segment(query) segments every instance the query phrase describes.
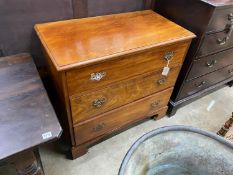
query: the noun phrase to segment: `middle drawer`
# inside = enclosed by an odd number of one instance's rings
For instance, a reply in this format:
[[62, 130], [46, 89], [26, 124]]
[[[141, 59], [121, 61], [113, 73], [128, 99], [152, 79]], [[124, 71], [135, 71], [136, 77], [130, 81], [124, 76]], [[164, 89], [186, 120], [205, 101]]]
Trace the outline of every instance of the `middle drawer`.
[[157, 71], [152, 73], [148, 73], [134, 78], [129, 80], [124, 81], [111, 85], [100, 90], [73, 96], [70, 98], [72, 114], [74, 123], [79, 123], [100, 114], [118, 107], [134, 101], [154, 93], [173, 86], [177, 78], [180, 68], [181, 67], [174, 67], [176, 68], [171, 68], [170, 72], [167, 77], [161, 75], [162, 70]]
[[223, 51], [216, 54], [211, 55], [197, 60], [194, 60], [192, 67], [187, 78], [187, 80], [189, 80], [206, 74], [229, 65], [233, 64], [233, 58], [232, 60], [233, 54], [233, 49], [228, 49], [230, 50]]

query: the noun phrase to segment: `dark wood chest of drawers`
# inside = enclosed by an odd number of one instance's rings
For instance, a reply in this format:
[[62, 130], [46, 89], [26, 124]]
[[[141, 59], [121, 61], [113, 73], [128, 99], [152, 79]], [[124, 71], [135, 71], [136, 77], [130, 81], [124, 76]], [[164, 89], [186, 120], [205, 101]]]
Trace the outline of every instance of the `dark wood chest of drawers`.
[[[57, 90], [60, 107], [65, 112], [59, 113], [63, 124], [64, 132], [68, 134], [71, 141], [71, 151], [73, 159], [85, 153], [90, 145], [108, 136], [112, 133], [143, 119], [151, 117], [156, 115], [158, 119], [166, 115], [167, 109], [167, 105], [180, 69], [194, 34], [155, 13], [152, 11], [143, 11], [122, 14], [57, 22], [44, 24], [38, 24], [35, 28], [42, 43], [49, 71], [54, 83], [54, 90]], [[171, 70], [167, 76], [162, 75], [163, 67], [167, 66], [167, 59], [171, 58], [169, 66]]]
[[156, 0], [155, 5], [155, 10], [159, 13], [193, 32], [197, 35], [197, 38], [193, 40], [174, 89], [169, 105], [169, 115], [174, 115], [178, 108], [195, 100], [227, 84], [231, 84], [233, 79], [233, 33], [232, 35], [233, 27], [233, 0]]

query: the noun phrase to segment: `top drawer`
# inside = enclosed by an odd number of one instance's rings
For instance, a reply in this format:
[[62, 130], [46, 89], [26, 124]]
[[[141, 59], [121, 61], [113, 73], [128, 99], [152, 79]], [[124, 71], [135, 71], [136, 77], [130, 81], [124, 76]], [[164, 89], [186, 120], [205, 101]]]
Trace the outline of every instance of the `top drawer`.
[[182, 42], [164, 46], [154, 48], [136, 54], [126, 55], [112, 60], [97, 64], [78, 69], [67, 71], [67, 83], [68, 87], [69, 95], [77, 94], [91, 89], [95, 89], [99, 87], [108, 85], [115, 82], [148, 72], [151, 72], [162, 68], [167, 65], [167, 61], [166, 61], [165, 57], [172, 56], [170, 62], [169, 67], [173, 67], [181, 65], [190, 43], [190, 41]]
[[209, 54], [218, 53], [216, 52], [222, 51], [229, 48], [233, 47], [233, 36], [232, 32], [222, 31], [224, 32], [213, 33], [215, 34], [209, 34], [205, 36], [202, 42], [201, 46], [198, 51], [197, 56], [198, 57], [205, 56]]
[[225, 29], [227, 25], [231, 24], [231, 20], [233, 20], [233, 8], [226, 8], [224, 9], [219, 9], [215, 10], [208, 28], [208, 32], [215, 31], [221, 31]]

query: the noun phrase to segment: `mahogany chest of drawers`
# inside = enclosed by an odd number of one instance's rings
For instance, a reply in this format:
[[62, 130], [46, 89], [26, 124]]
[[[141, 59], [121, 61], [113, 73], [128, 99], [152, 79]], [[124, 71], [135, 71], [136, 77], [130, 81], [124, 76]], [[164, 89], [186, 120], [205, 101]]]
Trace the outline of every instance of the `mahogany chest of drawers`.
[[[135, 12], [113, 15], [56, 22], [36, 25], [35, 28], [42, 44], [49, 71], [54, 83], [54, 89], [57, 90], [60, 107], [64, 111], [59, 113], [66, 134], [68, 135], [71, 142], [71, 149], [72, 157], [76, 158], [86, 153], [89, 146], [104, 138], [110, 134], [128, 126], [143, 119], [154, 116], [158, 119], [166, 115], [167, 109], [167, 104], [185, 56], [194, 34], [155, 13], [152, 11], [141, 11]], [[167, 76], [162, 75], [163, 68], [167, 65], [169, 59], [169, 64], [170, 70]]]
[[161, 14], [196, 34], [197, 36], [192, 43], [180, 73], [169, 104], [169, 115], [174, 115], [178, 108], [195, 100], [227, 84], [232, 84], [233, 76], [233, 37], [232, 33], [233, 29], [233, 0], [176, 0], [178, 1], [170, 0], [155, 0], [155, 11]]

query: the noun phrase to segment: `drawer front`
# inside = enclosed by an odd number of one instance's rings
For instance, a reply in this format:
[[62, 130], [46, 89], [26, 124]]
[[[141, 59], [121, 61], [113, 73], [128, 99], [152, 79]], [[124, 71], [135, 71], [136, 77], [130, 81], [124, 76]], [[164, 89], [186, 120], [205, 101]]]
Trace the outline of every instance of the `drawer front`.
[[[78, 145], [105, 134], [106, 133], [110, 132], [130, 123], [135, 122], [141, 119], [151, 116], [155, 115], [160, 108], [161, 106], [165, 108], [167, 104], [171, 94], [171, 89], [169, 89], [153, 95], [134, 102], [116, 109], [103, 114], [88, 122], [78, 125], [74, 128], [76, 144]], [[159, 106], [156, 104], [160, 101], [161, 102]]]
[[198, 60], [194, 60], [192, 67], [190, 71], [187, 80], [192, 79], [206, 74], [212, 72], [216, 70], [227, 66], [233, 64], [233, 49], [229, 49], [229, 50], [224, 51], [202, 58]]
[[180, 68], [181, 67], [171, 68], [171, 69], [167, 77], [161, 76], [162, 70], [136, 77], [136, 78], [125, 81], [120, 82], [116, 84], [111, 85], [101, 90], [83, 94], [84, 95], [75, 96], [71, 97], [71, 105], [73, 120], [74, 123], [78, 123], [91, 118], [102, 113], [113, 109], [118, 107], [129, 103], [154, 93], [168, 88], [174, 85], [178, 75]]
[[218, 33], [217, 33], [206, 35], [199, 50], [197, 55], [198, 57], [207, 55], [208, 54], [215, 53], [224, 50], [233, 46], [233, 35], [230, 35], [229, 38], [227, 38], [228, 36], [227, 32], [220, 32]]
[[227, 8], [223, 9], [219, 9], [215, 10], [214, 14], [213, 15], [210, 23], [207, 30], [210, 32], [213, 31], [221, 31], [225, 29], [227, 24], [228, 25], [232, 23], [231, 22], [233, 19], [233, 8]]
[[178, 100], [182, 99], [183, 98], [194, 94], [209, 87], [222, 81], [228, 78], [233, 77], [233, 65], [231, 65], [224, 68], [211, 73], [196, 79], [186, 82], [178, 98]]
[[188, 47], [191, 41], [187, 42], [178, 43], [161, 47], [154, 48], [137, 54], [120, 57], [113, 60], [86, 67], [80, 69], [67, 72], [67, 80], [69, 95], [73, 95], [85, 91], [92, 89], [97, 89], [98, 87], [105, 86], [114, 82], [122, 80], [127, 79], [134, 76], [143, 74], [147, 72], [151, 72], [160, 69], [165, 66], [166, 66], [167, 62], [164, 57], [168, 57], [173, 55], [173, 56], [170, 62], [170, 67], [175, 67], [182, 64], [185, 55]]

